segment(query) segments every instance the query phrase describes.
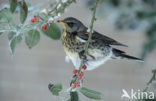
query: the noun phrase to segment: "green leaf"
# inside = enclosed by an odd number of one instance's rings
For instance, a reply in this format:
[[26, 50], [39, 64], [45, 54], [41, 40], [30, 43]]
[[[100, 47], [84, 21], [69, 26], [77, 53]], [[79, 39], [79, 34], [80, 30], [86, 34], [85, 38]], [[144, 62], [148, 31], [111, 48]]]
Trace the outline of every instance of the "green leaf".
[[8, 32], [8, 39], [11, 40], [13, 39], [16, 34], [17, 33], [10, 31], [12, 32]]
[[31, 48], [36, 45], [37, 45], [40, 39], [40, 34], [38, 30], [34, 29], [29, 31], [27, 36], [25, 37], [25, 41], [28, 47]]
[[70, 98], [71, 96], [70, 101], [79, 101], [79, 97], [77, 92], [70, 92]]
[[10, 4], [10, 9], [12, 13], [14, 13], [16, 9], [17, 5], [17, 0], [9, 0]]
[[80, 90], [81, 93], [85, 96], [89, 98], [99, 100], [103, 99], [103, 94], [99, 92], [93, 90], [87, 89], [89, 88], [82, 87]]
[[42, 30], [43, 33], [52, 39], [57, 39], [55, 40], [60, 39], [61, 35], [61, 33], [60, 29], [55, 23], [51, 23], [49, 27], [48, 27], [46, 31], [44, 31]]
[[110, 2], [111, 2], [113, 6], [118, 7], [120, 5], [121, 1], [119, 0], [110, 0]]
[[9, 23], [12, 19], [13, 16], [10, 10], [5, 8], [6, 9], [2, 9], [0, 12], [0, 23]]
[[138, 19], [143, 19], [155, 17], [156, 16], [156, 12], [154, 11], [147, 12], [145, 11], [140, 11], [136, 12], [136, 17], [140, 18]]
[[27, 17], [28, 12], [28, 8], [26, 2], [23, 0], [20, 2], [20, 20], [22, 24], [24, 23]]
[[70, 98], [65, 100], [66, 101], [79, 101], [79, 97], [77, 92], [70, 92]]
[[0, 32], [0, 35], [4, 34], [2, 33], [4, 32]]
[[48, 85], [50, 91], [51, 91], [53, 95], [58, 96], [60, 91], [62, 90], [62, 84], [58, 83], [60, 84], [54, 84], [56, 85], [50, 84], [49, 83], [49, 87]]
[[50, 4], [50, 9], [55, 9], [57, 7], [58, 3], [57, 2], [53, 2], [55, 3]]
[[48, 20], [48, 16], [44, 13], [40, 13], [39, 16], [41, 19], [45, 21]]
[[11, 51], [12, 54], [14, 54], [15, 50], [15, 48], [20, 42], [21, 44], [22, 38], [21, 36], [16, 36], [11, 40], [10, 40], [9, 44]]
[[31, 3], [27, 1], [26, 3], [27, 7], [31, 7]]

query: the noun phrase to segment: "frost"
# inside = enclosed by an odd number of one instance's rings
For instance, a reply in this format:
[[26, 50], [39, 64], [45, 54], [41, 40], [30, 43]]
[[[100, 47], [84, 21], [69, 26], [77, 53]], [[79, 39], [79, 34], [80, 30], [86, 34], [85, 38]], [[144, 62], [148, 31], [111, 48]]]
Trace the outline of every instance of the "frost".
[[73, 92], [77, 91], [78, 88], [76, 86], [75, 88], [70, 90]]
[[54, 19], [58, 19], [60, 17], [56, 16], [55, 15]]
[[46, 9], [44, 9], [40, 12], [43, 13], [48, 14], [48, 13]]
[[71, 87], [67, 89], [66, 92], [70, 92], [72, 88]]
[[61, 13], [58, 13], [57, 16], [56, 16], [52, 19], [58, 19], [61, 15]]
[[51, 23], [55, 20], [51, 17], [52, 18], [49, 18], [48, 22]]
[[60, 3], [57, 7], [58, 10], [61, 6], [61, 5]]
[[61, 13], [57, 13], [59, 14], [56, 16], [60, 17], [61, 15]]
[[66, 3], [68, 1], [66, 0], [62, 0], [62, 3]]

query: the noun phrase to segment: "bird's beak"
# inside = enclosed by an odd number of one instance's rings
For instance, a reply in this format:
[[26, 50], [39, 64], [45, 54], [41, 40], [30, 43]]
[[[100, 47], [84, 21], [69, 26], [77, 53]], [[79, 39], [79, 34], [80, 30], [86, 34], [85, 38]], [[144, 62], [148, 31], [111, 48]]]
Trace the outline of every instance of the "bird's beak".
[[63, 25], [67, 24], [62, 20], [58, 20], [57, 22]]
[[61, 20], [58, 20], [57, 22], [63, 25], [63, 29], [67, 29], [65, 30], [70, 29], [65, 21]]

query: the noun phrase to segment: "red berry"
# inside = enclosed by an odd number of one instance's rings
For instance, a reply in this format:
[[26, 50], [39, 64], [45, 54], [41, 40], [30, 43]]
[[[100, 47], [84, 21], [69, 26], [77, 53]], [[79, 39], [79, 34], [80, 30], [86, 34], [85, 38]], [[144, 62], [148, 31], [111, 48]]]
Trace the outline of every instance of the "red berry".
[[88, 66], [84, 65], [81, 67], [85, 70], [88, 68], [86, 67]]
[[78, 75], [78, 79], [81, 80], [84, 75], [84, 72], [82, 72]]
[[75, 82], [76, 87], [77, 86], [80, 86], [80, 82]]
[[80, 80], [82, 79], [82, 75], [79, 74], [78, 77], [79, 81]]
[[44, 32], [46, 30], [45, 26], [43, 26], [42, 29]]
[[34, 23], [36, 21], [33, 19], [31, 19], [31, 22]]
[[80, 75], [83, 76], [84, 76], [84, 72], [81, 72]]
[[45, 28], [47, 29], [48, 28], [48, 24], [45, 24]]
[[74, 69], [73, 72], [73, 74], [77, 74], [78, 70]]
[[78, 75], [78, 79], [81, 80], [82, 78], [82, 76], [80, 75]]
[[37, 19], [37, 16], [34, 16], [34, 20], [36, 23]]
[[72, 85], [72, 89], [76, 88], [76, 87], [80, 86], [80, 82], [76, 82]]
[[72, 89], [75, 89], [76, 88], [76, 84], [75, 83], [72, 85]]
[[48, 28], [48, 24], [45, 24], [42, 28], [43, 32], [44, 31]]

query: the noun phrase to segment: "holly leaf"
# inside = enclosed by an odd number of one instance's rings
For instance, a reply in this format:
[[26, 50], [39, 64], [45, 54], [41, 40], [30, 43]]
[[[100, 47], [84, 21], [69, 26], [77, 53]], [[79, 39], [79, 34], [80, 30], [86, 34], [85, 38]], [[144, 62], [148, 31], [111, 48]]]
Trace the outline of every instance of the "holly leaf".
[[16, 9], [17, 5], [17, 0], [9, 0], [10, 4], [10, 9], [12, 13], [14, 13]]
[[60, 29], [57, 24], [53, 23], [49, 24], [51, 25], [45, 30], [47, 31], [43, 31], [42, 29], [43, 34], [44, 34], [52, 39], [58, 40], [58, 38], [59, 40], [61, 36], [61, 32]]
[[31, 48], [38, 44], [38, 43], [40, 39], [40, 34], [38, 30], [34, 29], [32, 30], [30, 30], [25, 38], [25, 41], [28, 47]]
[[20, 36], [15, 36], [11, 39], [9, 43], [10, 49], [12, 54], [14, 54], [16, 46], [20, 43], [21, 43], [22, 39], [23, 38], [19, 35]]
[[103, 94], [99, 92], [93, 90], [87, 89], [89, 88], [82, 87], [79, 91], [85, 96], [89, 98], [99, 100], [103, 99]]
[[19, 1], [20, 7], [20, 20], [22, 24], [24, 23], [27, 17], [28, 12], [28, 8], [26, 2], [23, 0], [20, 2]]
[[11, 21], [13, 16], [10, 10], [6, 8], [4, 10], [3, 8], [0, 12], [0, 23], [9, 23]]
[[58, 84], [53, 85], [55, 84], [49, 84], [48, 87], [50, 91], [51, 91], [53, 95], [58, 96], [59, 96], [59, 93], [62, 89], [62, 84], [58, 83]]

